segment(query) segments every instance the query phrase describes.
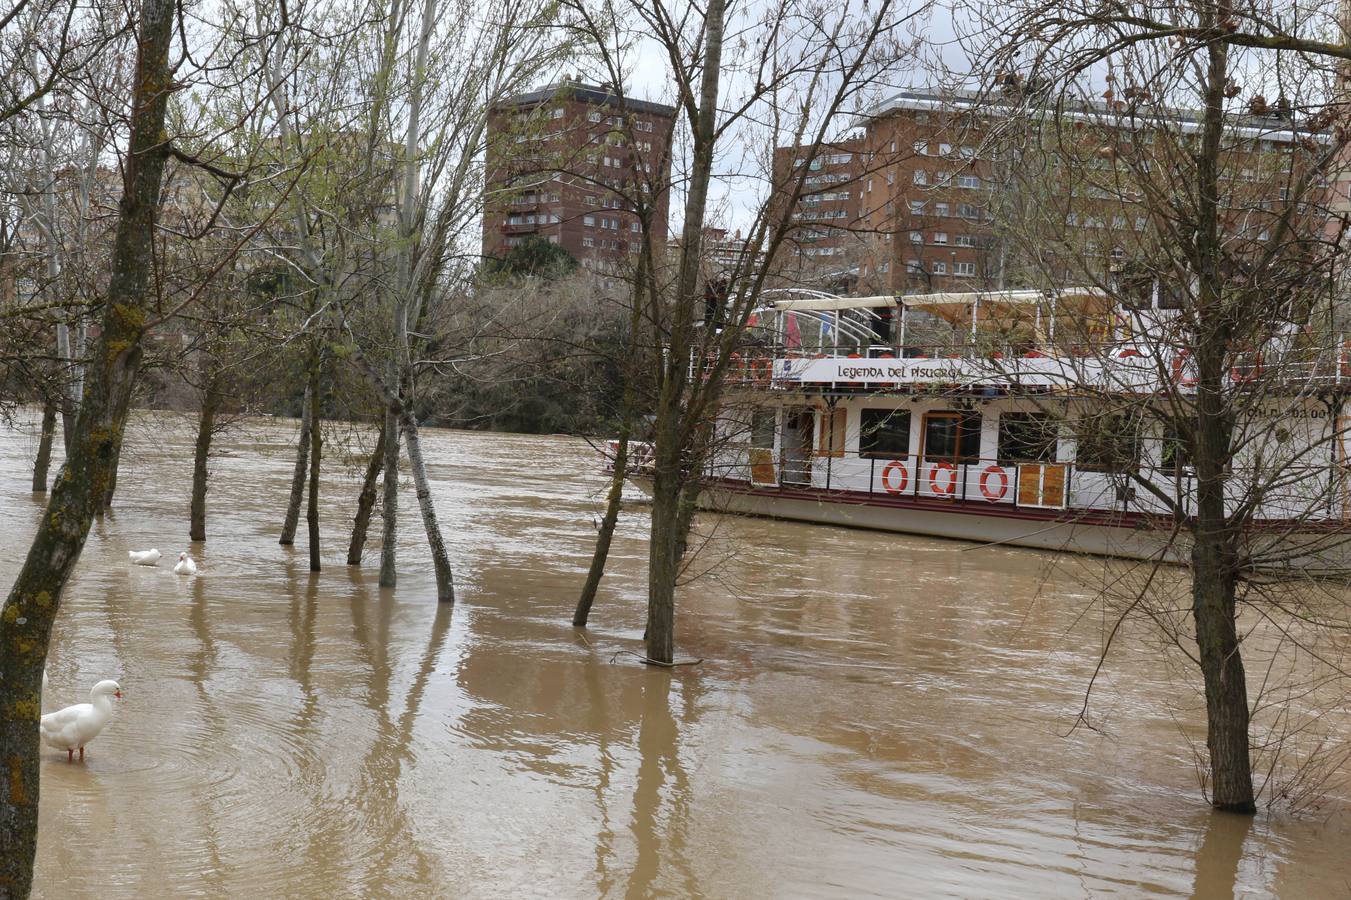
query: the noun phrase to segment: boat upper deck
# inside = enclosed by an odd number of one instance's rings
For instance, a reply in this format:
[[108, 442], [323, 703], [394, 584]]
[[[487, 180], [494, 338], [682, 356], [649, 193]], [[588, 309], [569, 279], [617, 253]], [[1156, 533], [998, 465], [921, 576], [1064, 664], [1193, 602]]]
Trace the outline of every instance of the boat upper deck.
[[[1178, 311], [1150, 304], [1128, 309], [1114, 308], [1103, 290], [1087, 288], [1058, 292], [1012, 291], [845, 298], [795, 294], [757, 311], [746, 346], [728, 362], [734, 383], [765, 389], [844, 392], [932, 390], [984, 393], [1059, 391], [1132, 394], [1195, 391], [1197, 372]], [[1277, 323], [1263, 341], [1232, 359], [1225, 376], [1229, 384], [1297, 394], [1351, 388], [1351, 359], [1343, 336], [1291, 323]], [[711, 368], [714, 359], [695, 360], [691, 367]]]

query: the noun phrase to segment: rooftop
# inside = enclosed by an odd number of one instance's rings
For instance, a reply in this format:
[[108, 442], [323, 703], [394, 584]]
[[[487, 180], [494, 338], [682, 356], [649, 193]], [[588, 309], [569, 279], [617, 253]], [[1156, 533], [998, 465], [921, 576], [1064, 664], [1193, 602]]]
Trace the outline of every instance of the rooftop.
[[494, 107], [503, 108], [533, 106], [552, 101], [574, 101], [594, 105], [602, 105], [665, 117], [674, 117], [675, 108], [668, 105], [629, 97], [616, 93], [611, 87], [586, 84], [578, 80], [565, 78], [559, 82], [500, 101]]
[[[945, 112], [974, 111], [1015, 113], [1022, 111], [1022, 102], [1027, 104], [1027, 112], [1037, 111], [1030, 99], [959, 89], [940, 93], [904, 89], [857, 114], [856, 126], [901, 111], [934, 111]], [[1144, 104], [1134, 114], [1119, 101], [1073, 99], [1064, 101], [1058, 108], [1048, 104], [1042, 111], [1048, 114], [1056, 113], [1070, 119], [1099, 119], [1103, 117], [1118, 117], [1135, 128], [1147, 128], [1152, 123], [1179, 127], [1183, 133], [1199, 132], [1203, 123], [1200, 111], [1181, 108], [1166, 108]], [[1306, 125], [1296, 113], [1260, 115], [1230, 112], [1227, 124], [1241, 136], [1276, 141], [1289, 141], [1316, 134], [1318, 138], [1326, 138]]]

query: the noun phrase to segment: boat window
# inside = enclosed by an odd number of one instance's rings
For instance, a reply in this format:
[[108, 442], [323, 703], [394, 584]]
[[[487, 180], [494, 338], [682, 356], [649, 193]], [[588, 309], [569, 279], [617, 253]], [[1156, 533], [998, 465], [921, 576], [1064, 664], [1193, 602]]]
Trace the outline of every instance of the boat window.
[[1190, 470], [1192, 463], [1191, 457], [1186, 444], [1179, 435], [1175, 428], [1165, 424], [1161, 450], [1160, 469], [1167, 474], [1174, 475], [1184, 474]]
[[772, 449], [774, 445], [776, 426], [776, 411], [772, 409], [758, 409], [753, 411], [751, 421], [751, 428], [750, 445], [755, 448]]
[[1058, 423], [1054, 416], [1036, 413], [1003, 412], [999, 415], [997, 459], [1000, 464], [1014, 464], [1022, 462], [1033, 462], [1042, 463], [1055, 461]]
[[901, 458], [909, 455], [911, 417], [909, 411], [890, 409], [863, 409], [861, 413], [860, 456], [882, 458]]
[[1140, 446], [1139, 423], [1122, 414], [1100, 414], [1082, 417], [1076, 426], [1076, 439], [1077, 443], [1076, 464], [1080, 470], [1113, 473], [1125, 473], [1138, 467]]
[[979, 413], [971, 412], [944, 411], [925, 414], [923, 454], [925, 461], [947, 461], [955, 463], [971, 463], [980, 460], [980, 433], [981, 417]]

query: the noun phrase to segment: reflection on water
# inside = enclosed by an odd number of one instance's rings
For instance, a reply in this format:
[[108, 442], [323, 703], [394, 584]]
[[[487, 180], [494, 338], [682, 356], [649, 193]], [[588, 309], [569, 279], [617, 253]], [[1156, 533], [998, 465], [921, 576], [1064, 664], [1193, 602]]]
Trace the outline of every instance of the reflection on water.
[[[1147, 648], [1115, 657], [1093, 706], [1104, 733], [1069, 729], [1098, 648], [1097, 623], [1082, 618], [1095, 562], [1050, 568], [1038, 553], [747, 519], [718, 519], [715, 553], [731, 560], [682, 594], [680, 650], [707, 662], [670, 672], [644, 670], [614, 653], [639, 646], [644, 556], [641, 508], [623, 523], [587, 635], [567, 625], [590, 552], [592, 510], [603, 483], [580, 441], [429, 431], [430, 470], [463, 589], [454, 609], [438, 606], [412, 503], [405, 506], [400, 588], [380, 590], [374, 572], [341, 565], [356, 490], [351, 478], [326, 490], [326, 571], [309, 574], [305, 550], [277, 546], [294, 423], [256, 423], [227, 441], [213, 467], [208, 544], [185, 542], [192, 428], [181, 420], [145, 417], [133, 431], [115, 512], [97, 524], [64, 602], [49, 661], [52, 707], [80, 701], [98, 678], [118, 677], [127, 695], [81, 767], [49, 751], [44, 762], [38, 896], [55, 898], [209, 896], [842, 896], [1331, 896], [1345, 893], [1349, 803], [1335, 796], [1319, 819], [1213, 817], [1199, 804], [1188, 742], [1200, 722], [1194, 702]], [[0, 431], [0, 565], [12, 573], [42, 506], [24, 491], [36, 440], [31, 430]], [[127, 549], [190, 550], [202, 565], [197, 579], [125, 564]]]

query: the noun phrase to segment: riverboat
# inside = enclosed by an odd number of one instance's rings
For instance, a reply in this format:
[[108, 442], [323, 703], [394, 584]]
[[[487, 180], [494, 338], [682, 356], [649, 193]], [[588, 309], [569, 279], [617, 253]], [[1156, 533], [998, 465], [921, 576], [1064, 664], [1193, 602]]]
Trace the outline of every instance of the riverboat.
[[[1189, 552], [1184, 521], [1195, 512], [1195, 479], [1183, 443], [1170, 434], [1169, 415], [1195, 401], [1195, 369], [1175, 331], [1179, 313], [1161, 286], [1153, 283], [1131, 307], [1116, 306], [1102, 290], [1018, 291], [865, 297], [789, 293], [756, 312], [751, 345], [728, 361], [729, 382], [705, 476], [700, 505], [722, 511], [998, 544], [1142, 559], [1176, 560]], [[1341, 566], [1351, 500], [1343, 408], [1351, 373], [1340, 336], [1313, 338], [1309, 326], [1285, 323], [1270, 328], [1270, 337], [1231, 368], [1225, 385], [1240, 398], [1239, 454], [1229, 463], [1226, 500], [1232, 513], [1247, 506], [1253, 557]], [[634, 480], [644, 485], [645, 448], [637, 448]], [[694, 359], [692, 375], [715, 364], [713, 359]], [[1302, 551], [1287, 552], [1295, 535]]]

